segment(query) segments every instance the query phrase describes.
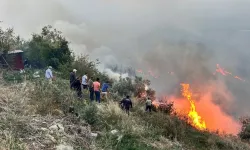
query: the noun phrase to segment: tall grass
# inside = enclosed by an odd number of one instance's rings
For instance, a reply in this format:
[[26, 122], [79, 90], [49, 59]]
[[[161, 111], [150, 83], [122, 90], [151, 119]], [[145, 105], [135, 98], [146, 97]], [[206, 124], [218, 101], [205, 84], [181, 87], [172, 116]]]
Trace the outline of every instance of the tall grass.
[[34, 85], [33, 90], [30, 91], [30, 104], [34, 106], [37, 113], [42, 115], [53, 114], [51, 115], [56, 115], [56, 114], [60, 115], [60, 111], [63, 111], [65, 114], [68, 110], [69, 106], [73, 105], [75, 98], [76, 100], [76, 96], [75, 92], [70, 90], [68, 82], [63, 80], [57, 81], [59, 80], [54, 81], [51, 85], [47, 80], [40, 79], [42, 80], [37, 80]]

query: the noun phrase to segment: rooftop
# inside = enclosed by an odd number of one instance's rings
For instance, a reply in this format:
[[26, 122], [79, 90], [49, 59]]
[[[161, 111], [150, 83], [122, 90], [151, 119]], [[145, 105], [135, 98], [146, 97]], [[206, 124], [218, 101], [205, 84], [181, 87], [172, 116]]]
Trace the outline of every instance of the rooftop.
[[12, 50], [14, 51], [9, 51], [8, 54], [9, 54], [22, 53], [24, 51], [20, 50]]

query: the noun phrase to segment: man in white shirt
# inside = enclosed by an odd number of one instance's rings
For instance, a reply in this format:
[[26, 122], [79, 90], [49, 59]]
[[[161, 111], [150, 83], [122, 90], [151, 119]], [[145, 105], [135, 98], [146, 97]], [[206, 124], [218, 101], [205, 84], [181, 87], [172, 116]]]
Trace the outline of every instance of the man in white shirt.
[[83, 89], [88, 89], [88, 79], [87, 75], [89, 74], [85, 73], [86, 74], [82, 76], [82, 83]]
[[52, 67], [50, 66], [49, 66], [45, 73], [46, 80], [47, 79], [51, 85], [53, 77], [52, 70], [51, 71]]

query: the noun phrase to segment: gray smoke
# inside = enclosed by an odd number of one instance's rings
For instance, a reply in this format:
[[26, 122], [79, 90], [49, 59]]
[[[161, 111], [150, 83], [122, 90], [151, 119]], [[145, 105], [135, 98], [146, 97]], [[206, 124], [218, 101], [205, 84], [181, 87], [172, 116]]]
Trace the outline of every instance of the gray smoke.
[[[225, 112], [233, 116], [238, 117], [244, 115], [250, 115], [249, 107], [250, 103], [248, 99], [250, 95], [248, 91], [250, 87], [249, 83], [244, 83], [230, 77], [212, 76], [217, 63], [233, 73], [247, 80], [250, 80], [249, 58], [250, 36], [250, 22], [248, 18], [250, 17], [250, 1], [246, 0], [176, 0], [172, 1], [164, 0], [128, 0], [124, 1], [108, 0], [35, 0], [1, 0], [0, 11], [0, 20], [5, 21], [0, 25], [6, 27], [11, 26], [15, 28], [15, 31], [23, 37], [30, 38], [31, 33], [35, 32], [39, 32], [42, 26], [50, 24], [62, 32], [71, 43], [71, 47], [76, 54], [90, 54], [92, 59], [100, 59], [103, 71], [108, 66], [115, 64], [132, 67], [146, 71], [150, 70], [160, 77], [157, 79], [151, 78], [153, 87], [157, 90], [158, 94], [167, 94], [172, 93], [173, 89], [179, 86], [179, 82], [187, 82], [191, 83], [201, 90], [205, 90], [206, 85], [216, 85], [216, 82], [223, 82], [223, 87], [217, 89], [229, 91], [233, 96], [233, 101], [228, 102], [224, 92], [219, 92], [222, 98], [214, 100], [216, 104], [220, 105]], [[174, 76], [169, 75], [169, 71], [175, 72]]]

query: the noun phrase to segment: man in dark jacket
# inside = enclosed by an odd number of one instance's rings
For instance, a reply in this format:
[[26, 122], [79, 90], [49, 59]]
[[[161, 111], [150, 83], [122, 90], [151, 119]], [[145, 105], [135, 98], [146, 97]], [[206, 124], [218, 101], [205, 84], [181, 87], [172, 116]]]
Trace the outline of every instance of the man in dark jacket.
[[75, 69], [72, 70], [74, 71], [70, 73], [70, 88], [72, 89], [76, 87], [74, 87], [74, 83], [76, 80], [76, 74], [77, 70]]
[[131, 107], [132, 109], [132, 102], [129, 96], [126, 96], [126, 98], [122, 99], [123, 100], [119, 103], [121, 104], [123, 108], [125, 108], [126, 113], [129, 115], [129, 111]]
[[82, 94], [81, 83], [80, 78], [79, 76], [73, 84], [75, 85], [73, 85], [77, 93], [78, 98], [82, 98]]
[[94, 92], [93, 81], [93, 77], [89, 77], [91, 78], [88, 80], [89, 91], [91, 103], [94, 99]]

